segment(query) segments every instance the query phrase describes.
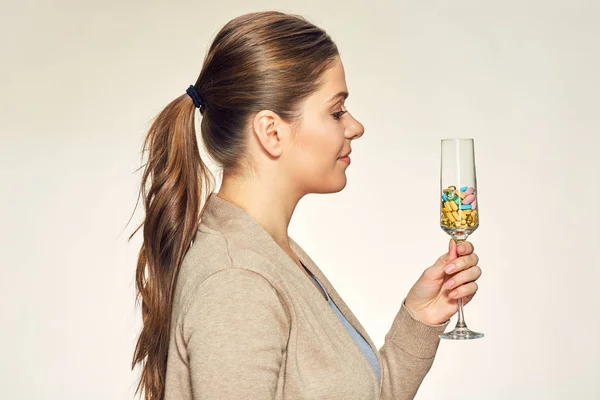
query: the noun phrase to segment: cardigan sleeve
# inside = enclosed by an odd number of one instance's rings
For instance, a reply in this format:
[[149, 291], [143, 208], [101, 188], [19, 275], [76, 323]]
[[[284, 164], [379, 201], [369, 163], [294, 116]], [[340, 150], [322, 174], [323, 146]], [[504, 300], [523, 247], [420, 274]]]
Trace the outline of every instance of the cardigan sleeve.
[[391, 327], [385, 337], [384, 343], [379, 351], [382, 362], [381, 368], [382, 374], [381, 400], [405, 400], [414, 398], [421, 383], [431, 367], [440, 341], [439, 334], [443, 332], [450, 321], [437, 325], [430, 325], [417, 320], [413, 317], [403, 301], [400, 309], [395, 317]]
[[275, 399], [278, 376], [289, 334], [289, 324], [284, 308], [274, 287], [261, 275], [252, 271], [240, 268], [227, 268], [212, 274], [200, 284], [182, 319], [182, 332], [187, 350], [193, 400], [216, 399], [224, 400], [235, 399]]

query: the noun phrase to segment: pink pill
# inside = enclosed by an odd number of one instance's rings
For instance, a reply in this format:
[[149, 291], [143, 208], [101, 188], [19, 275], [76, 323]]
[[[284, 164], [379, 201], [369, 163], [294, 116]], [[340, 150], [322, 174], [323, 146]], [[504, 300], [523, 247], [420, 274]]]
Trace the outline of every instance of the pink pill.
[[474, 194], [469, 194], [463, 199], [462, 204], [467, 204], [465, 205], [472, 204], [475, 200], [476, 198]]
[[474, 193], [474, 189], [473, 187], [469, 187], [465, 192], [466, 195], [470, 195]]
[[474, 210], [476, 209], [477, 202], [476, 200], [473, 200], [472, 204], [471, 202], [472, 210]]

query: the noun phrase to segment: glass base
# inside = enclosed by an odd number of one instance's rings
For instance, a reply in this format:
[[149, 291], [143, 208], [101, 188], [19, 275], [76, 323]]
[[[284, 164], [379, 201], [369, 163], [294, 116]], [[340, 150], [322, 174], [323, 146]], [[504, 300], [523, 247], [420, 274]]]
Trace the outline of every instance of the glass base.
[[441, 339], [456, 340], [465, 340], [476, 339], [484, 337], [484, 334], [476, 332], [470, 330], [466, 327], [457, 327], [453, 330], [449, 332], [438, 335]]

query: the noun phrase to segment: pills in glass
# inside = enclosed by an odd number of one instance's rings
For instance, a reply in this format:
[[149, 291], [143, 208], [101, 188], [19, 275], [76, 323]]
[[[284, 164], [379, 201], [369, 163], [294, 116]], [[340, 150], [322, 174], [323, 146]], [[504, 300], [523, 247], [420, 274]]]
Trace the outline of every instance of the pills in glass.
[[473, 187], [464, 186], [459, 189], [455, 186], [450, 186], [442, 190], [441, 199], [441, 224], [449, 228], [456, 229], [463, 229], [472, 228], [478, 225], [478, 218], [476, 194]]

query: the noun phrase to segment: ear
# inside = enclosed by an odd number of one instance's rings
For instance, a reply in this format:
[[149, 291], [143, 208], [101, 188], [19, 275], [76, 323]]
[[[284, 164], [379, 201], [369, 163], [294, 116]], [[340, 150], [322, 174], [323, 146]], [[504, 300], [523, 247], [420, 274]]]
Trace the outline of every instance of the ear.
[[263, 110], [258, 112], [253, 119], [253, 132], [261, 145], [267, 153], [274, 157], [279, 157], [282, 153], [285, 139], [286, 139], [289, 129], [286, 123], [274, 112], [270, 110]]

